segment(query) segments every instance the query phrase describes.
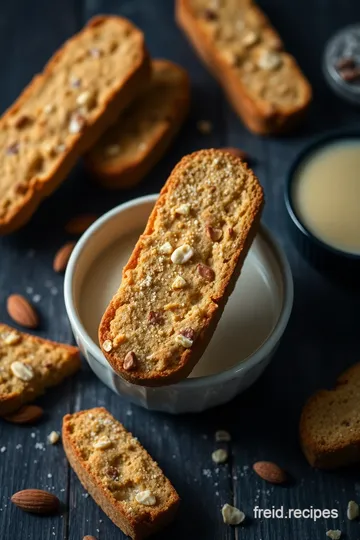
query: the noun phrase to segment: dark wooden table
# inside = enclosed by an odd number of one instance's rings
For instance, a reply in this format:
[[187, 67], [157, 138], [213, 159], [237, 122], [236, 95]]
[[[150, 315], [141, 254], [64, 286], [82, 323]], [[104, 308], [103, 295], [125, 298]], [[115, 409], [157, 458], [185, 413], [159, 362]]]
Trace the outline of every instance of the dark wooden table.
[[[7, 295], [15, 292], [25, 295], [37, 303], [42, 319], [39, 335], [66, 342], [73, 340], [67, 319], [62, 295], [63, 277], [52, 271], [52, 259], [57, 249], [67, 238], [63, 227], [68, 218], [81, 212], [101, 213], [130, 198], [159, 190], [175, 163], [185, 154], [202, 147], [239, 146], [256, 158], [255, 170], [266, 190], [267, 200], [264, 221], [274, 231], [288, 254], [295, 280], [295, 302], [292, 318], [278, 353], [264, 375], [250, 390], [227, 405], [202, 414], [177, 416], [154, 413], [132, 406], [111, 392], [84, 366], [82, 372], [38, 401], [45, 409], [47, 417], [36, 427], [21, 427], [0, 423], [0, 463], [0, 540], [39, 540], [62, 539], [81, 540], [86, 533], [102, 539], [125, 538], [86, 493], [69, 467], [61, 445], [47, 446], [46, 438], [50, 431], [60, 429], [62, 416], [68, 412], [103, 404], [137, 436], [158, 462], [182, 496], [182, 505], [177, 521], [157, 538], [182, 539], [321, 540], [329, 528], [338, 528], [351, 540], [360, 539], [360, 524], [346, 520], [346, 506], [349, 499], [360, 500], [360, 487], [357, 470], [325, 473], [312, 470], [303, 457], [298, 442], [298, 421], [303, 401], [318, 387], [331, 386], [340, 372], [360, 358], [359, 295], [333, 285], [309, 266], [296, 252], [287, 237], [283, 193], [286, 171], [299, 150], [312, 138], [329, 129], [359, 126], [360, 112], [335, 97], [327, 87], [321, 73], [321, 56], [325, 42], [335, 30], [360, 18], [360, 3], [354, 0], [305, 0], [294, 2], [283, 0], [264, 0], [260, 2], [314, 86], [314, 102], [308, 121], [297, 134], [286, 138], [258, 138], [247, 132], [224, 99], [221, 90], [200, 63], [174, 22], [172, 0], [33, 0], [3, 0], [0, 9], [0, 109], [5, 110], [58, 46], [81, 27], [94, 14], [105, 12], [121, 14], [131, 19], [145, 31], [149, 49], [153, 56], [171, 58], [188, 69], [191, 76], [193, 97], [190, 118], [173, 148], [140, 187], [126, 193], [108, 193], [93, 185], [80, 165], [58, 191], [41, 206], [29, 225], [18, 233], [0, 240], [0, 321], [11, 323], [5, 308]], [[61, 517], [41, 518], [25, 514], [9, 503], [9, 497], [18, 490], [32, 487], [50, 489], [65, 503]], [[339, 509], [339, 520], [287, 519], [253, 519], [253, 506], [262, 507]], [[289, 488], [271, 487], [254, 475], [250, 466], [258, 459], [275, 460], [293, 475], [294, 483]], [[218, 468], [210, 461], [214, 445], [214, 431], [227, 428], [233, 436], [230, 462]], [[249, 517], [245, 528], [235, 529], [223, 525], [220, 509], [225, 502], [237, 504]], [[214, 126], [213, 133], [204, 137], [195, 128], [198, 119], [210, 120]]]

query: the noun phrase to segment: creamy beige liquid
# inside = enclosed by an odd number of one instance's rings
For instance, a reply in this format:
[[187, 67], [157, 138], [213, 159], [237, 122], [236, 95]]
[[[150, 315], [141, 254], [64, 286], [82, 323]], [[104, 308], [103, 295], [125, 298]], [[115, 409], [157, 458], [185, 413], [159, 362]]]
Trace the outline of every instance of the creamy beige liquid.
[[343, 251], [355, 254], [360, 254], [360, 141], [347, 140], [331, 144], [318, 151], [307, 160], [298, 170], [293, 189], [293, 199], [298, 216], [310, 232], [329, 245]]
[[[281, 291], [276, 284], [276, 263], [271, 262], [271, 254], [265, 241], [257, 237], [247, 258], [240, 278], [228, 302], [216, 331], [204, 355], [193, 371], [191, 377], [205, 376], [223, 371], [239, 363], [260, 347], [275, 325], [281, 308]], [[130, 255], [141, 231], [137, 231], [129, 236], [125, 236], [109, 247], [98, 257], [88, 270], [80, 291], [79, 314], [85, 328], [94, 342], [98, 343], [98, 327], [102, 316], [111, 298], [118, 288], [121, 278], [122, 269]]]

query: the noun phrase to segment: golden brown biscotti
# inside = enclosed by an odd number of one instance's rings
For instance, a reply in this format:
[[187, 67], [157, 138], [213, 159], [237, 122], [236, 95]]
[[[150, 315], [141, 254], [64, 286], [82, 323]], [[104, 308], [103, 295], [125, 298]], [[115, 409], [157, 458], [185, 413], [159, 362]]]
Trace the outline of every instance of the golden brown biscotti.
[[175, 516], [180, 500], [178, 494], [156, 463], [138, 441], [105, 408], [95, 408], [88, 410], [66, 415], [63, 420], [62, 438], [64, 449], [70, 464], [84, 487], [107, 515], [122, 531], [134, 540], [140, 540], [147, 537], [166, 526]]
[[247, 253], [257, 230], [263, 205], [263, 191], [252, 171], [239, 158], [220, 150], [201, 150], [183, 158], [173, 171], [161, 192], [145, 228], [123, 272], [121, 285], [105, 312], [99, 328], [99, 338], [102, 351], [115, 371], [130, 382], [147, 386], [159, 386], [172, 383], [187, 377], [201, 357], [216, 327], [228, 298], [234, 287]]
[[59, 384], [62, 380], [78, 371], [81, 365], [79, 351], [76, 347], [54, 342], [21, 332], [4, 324], [0, 324], [0, 416], [5, 416], [17, 410], [24, 404], [32, 401], [48, 388]]
[[310, 103], [312, 93], [310, 85], [301, 72], [294, 58], [283, 50], [282, 41], [268, 20], [255, 3], [249, 0], [177, 0], [176, 9], [177, 20], [201, 58], [222, 86], [229, 100], [247, 127], [255, 133], [264, 135], [281, 133], [290, 130], [301, 120]]
[[120, 116], [118, 120], [99, 140], [86, 156], [86, 165], [102, 185], [110, 189], [128, 188], [133, 186], [140, 181], [161, 158], [179, 130], [189, 109], [190, 95], [189, 79], [186, 71], [174, 63], [167, 60], [153, 60], [152, 65], [152, 78], [145, 91]]
[[309, 399], [303, 409], [300, 422], [300, 439], [303, 451], [307, 459], [312, 466], [325, 469], [330, 469], [355, 463], [360, 461], [360, 362], [351, 367], [340, 376], [334, 390], [320, 390]]
[[138, 94], [150, 78], [150, 61], [145, 47], [143, 34], [126, 19], [113, 16], [98, 16], [91, 20], [83, 30], [65, 43], [48, 63], [41, 74], [37, 75], [0, 120], [0, 234], [6, 234], [19, 228], [28, 221], [43, 198], [55, 190], [74, 165], [78, 157], [90, 148], [120, 113]]

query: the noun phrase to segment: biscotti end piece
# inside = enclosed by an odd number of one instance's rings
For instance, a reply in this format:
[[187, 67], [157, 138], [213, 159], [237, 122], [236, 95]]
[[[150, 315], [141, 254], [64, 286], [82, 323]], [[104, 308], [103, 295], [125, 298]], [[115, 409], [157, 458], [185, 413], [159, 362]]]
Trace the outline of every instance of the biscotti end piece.
[[360, 461], [360, 363], [357, 363], [341, 375], [334, 390], [321, 390], [312, 396], [305, 405], [301, 415], [300, 428], [300, 439], [303, 451], [307, 459], [312, 466], [325, 469], [331, 469], [355, 463]]
[[62, 441], [67, 457], [83, 486], [112, 521], [126, 534], [134, 540], [141, 540], [161, 529], [174, 519], [180, 500], [178, 494], [156, 463], [138, 441], [105, 408], [95, 408], [88, 410], [66, 415], [63, 420]]
[[239, 158], [220, 150], [211, 149], [199, 151], [183, 158], [175, 168], [162, 190], [148, 221], [146, 228], [123, 271], [122, 282], [104, 315], [99, 330], [99, 341], [104, 354], [116, 372], [129, 381], [139, 385], [156, 386], [173, 383], [187, 377], [201, 357], [216, 327], [228, 298], [235, 285], [245, 258], [257, 230], [264, 201], [262, 188], [252, 171]]
[[276, 134], [288, 131], [297, 125], [307, 111], [312, 95], [311, 86], [301, 72], [294, 58], [284, 51], [283, 43], [265, 15], [252, 1], [226, 0], [219, 2], [211, 2], [207, 0], [176, 0], [176, 17], [179, 24], [191, 42], [199, 56], [222, 86], [234, 108], [249, 129], [258, 134]]
[[50, 387], [57, 385], [65, 378], [75, 373], [80, 368], [81, 362], [78, 348], [72, 346], [54, 342], [21, 332], [4, 324], [0, 324], [0, 416], [5, 416], [17, 410], [24, 404], [32, 401]]
[[0, 120], [0, 234], [7, 234], [19, 228], [28, 221], [43, 198], [53, 192], [65, 178], [80, 156], [90, 148], [120, 113], [139, 93], [150, 78], [150, 61], [145, 46], [143, 33], [124, 18], [113, 16], [98, 16], [91, 20], [84, 29], [65, 43], [47, 64], [41, 74], [37, 75]]
[[189, 78], [185, 70], [173, 62], [157, 59], [152, 62], [152, 76], [151, 80], [140, 96], [120, 116], [118, 120], [99, 140], [86, 156], [85, 161], [88, 168], [102, 186], [112, 189], [130, 188], [142, 180], [154, 165], [160, 160], [180, 128], [188, 112], [190, 100], [190, 91]]

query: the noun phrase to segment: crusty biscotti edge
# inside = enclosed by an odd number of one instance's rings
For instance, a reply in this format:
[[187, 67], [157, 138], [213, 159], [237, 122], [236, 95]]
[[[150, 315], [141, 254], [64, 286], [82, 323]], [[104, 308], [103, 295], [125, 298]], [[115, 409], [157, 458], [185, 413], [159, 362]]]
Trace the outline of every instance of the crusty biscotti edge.
[[345, 387], [351, 379], [354, 373], [358, 374], [360, 367], [360, 363], [356, 363], [340, 375], [333, 390], [320, 390], [311, 396], [304, 405], [301, 415], [299, 427], [299, 437], [302, 450], [307, 460], [311, 466], [321, 469], [333, 469], [360, 462], [360, 440], [355, 444], [344, 444], [334, 448], [319, 448], [308, 429], [306, 415], [308, 410], [313, 408], [317, 403], [321, 406], [322, 397], [330, 392], [336, 392], [340, 387]]
[[[222, 86], [232, 106], [250, 131], [259, 135], [275, 135], [285, 133], [296, 127], [303, 119], [309, 107], [312, 97], [312, 91], [309, 83], [302, 73], [294, 58], [288, 54], [299, 77], [306, 88], [306, 98], [303, 104], [294, 108], [292, 114], [281, 114], [280, 110], [275, 110], [270, 104], [266, 107], [258, 103], [247, 95], [238, 78], [234, 72], [217, 52], [208, 38], [197, 23], [188, 0], [176, 0], [176, 19], [178, 24], [188, 38], [200, 58]], [[248, 9], [255, 11], [273, 32], [277, 35], [270, 22], [263, 13], [253, 2], [249, 2]]]
[[[174, 518], [176, 514], [181, 500], [173, 487], [173, 499], [169, 504], [167, 511], [158, 516], [156, 520], [150, 524], [136, 521], [136, 519], [130, 521], [128, 516], [124, 515], [120, 507], [108, 500], [107, 494], [97, 482], [76, 448], [72, 445], [68, 430], [68, 420], [75, 416], [85, 414], [90, 411], [85, 410], [72, 414], [65, 415], [63, 419], [62, 432], [62, 440], [65, 453], [72, 468], [78, 477], [83, 486], [108, 517], [126, 534], [134, 540], [141, 540], [158, 531], [167, 526]], [[101, 407], [90, 410], [94, 415], [97, 412], [104, 412], [109, 414], [106, 409]], [[152, 462], [153, 460], [146, 450], [142, 448]]]
[[[55, 172], [51, 177], [39, 179], [33, 182], [26, 195], [14, 209], [2, 219], [0, 217], [0, 235], [5, 235], [15, 231], [27, 223], [34, 213], [42, 200], [56, 190], [75, 165], [79, 157], [89, 149], [114, 121], [122, 111], [141, 91], [142, 87], [150, 77], [151, 69], [150, 59], [143, 37], [142, 53], [139, 57], [139, 62], [133, 66], [133, 70], [124, 83], [103, 106], [103, 111], [91, 125], [87, 124], [84, 129], [81, 136], [74, 142], [72, 147], [62, 157]], [[36, 75], [14, 103], [5, 113], [2, 118], [2, 122], [24, 103], [28, 96], [41, 82], [43, 76], [55, 69], [60, 56], [69, 43], [77, 39], [78, 33], [64, 43], [62, 47], [56, 52], [46, 65], [41, 75]], [[115, 19], [124, 24], [134, 26], [125, 18], [113, 16], [109, 17], [99, 15], [90, 20], [80, 33], [100, 24], [106, 19]], [[142, 34], [140, 30], [135, 30]]]
[[161, 159], [179, 131], [188, 113], [190, 104], [190, 82], [188, 74], [182, 67], [168, 60], [156, 59], [152, 63], [163, 63], [182, 73], [182, 94], [174, 103], [172, 120], [156, 138], [152, 142], [143, 156], [136, 159], [131, 163], [123, 164], [120, 155], [118, 160], [113, 161], [112, 166], [102, 167], [92, 157], [91, 150], [85, 155], [85, 165], [100, 185], [108, 189], [128, 189], [138, 184]]
[[[123, 370], [115, 351], [103, 352], [113, 369], [125, 379], [134, 384], [146, 386], [161, 386], [176, 383], [188, 376], [202, 356], [217, 326], [229, 297], [232, 293], [242, 269], [243, 263], [258, 229], [264, 204], [264, 197], [262, 189], [251, 169], [237, 157], [226, 152], [229, 159], [234, 162], [239, 162], [256, 181], [257, 185], [257, 197], [253, 207], [253, 211], [248, 224], [248, 229], [243, 232], [245, 238], [243, 244], [235, 254], [232, 261], [228, 261], [228, 281], [224, 282], [221, 297], [215, 299], [209, 308], [207, 318], [204, 323], [202, 332], [198, 335], [193, 347], [184, 351], [181, 356], [176, 370], [170, 369], [160, 375], [156, 372], [145, 376], [140, 372]], [[220, 150], [211, 149], [198, 151], [186, 156], [176, 165], [164, 186], [149, 218], [143, 235], [151, 234], [158, 210], [164, 203], [168, 191], [179, 170], [197, 154], [204, 153], [216, 155], [225, 153]], [[99, 340], [101, 345], [107, 339], [106, 334], [117, 309], [116, 295], [111, 301], [102, 319], [99, 329]], [[141, 251], [141, 235], [127, 264], [124, 268], [123, 273], [136, 266], [138, 256]]]
[[[21, 334], [24, 339], [42, 343], [46, 342], [56, 347], [59, 347], [67, 350], [71, 355], [68, 362], [63, 367], [62, 371], [58, 373], [58, 379], [50, 386], [54, 386], [61, 383], [66, 378], [76, 373], [80, 369], [81, 365], [80, 352], [77, 347], [45, 339], [16, 330], [16, 332]], [[0, 394], [0, 417], [3, 417], [12, 413], [19, 409], [24, 404], [31, 402], [46, 391], [49, 386], [40, 389], [36, 392], [21, 392], [23, 393], [14, 392], [10, 394]], [[2, 323], [0, 325], [10, 331], [15, 331], [15, 329]]]

